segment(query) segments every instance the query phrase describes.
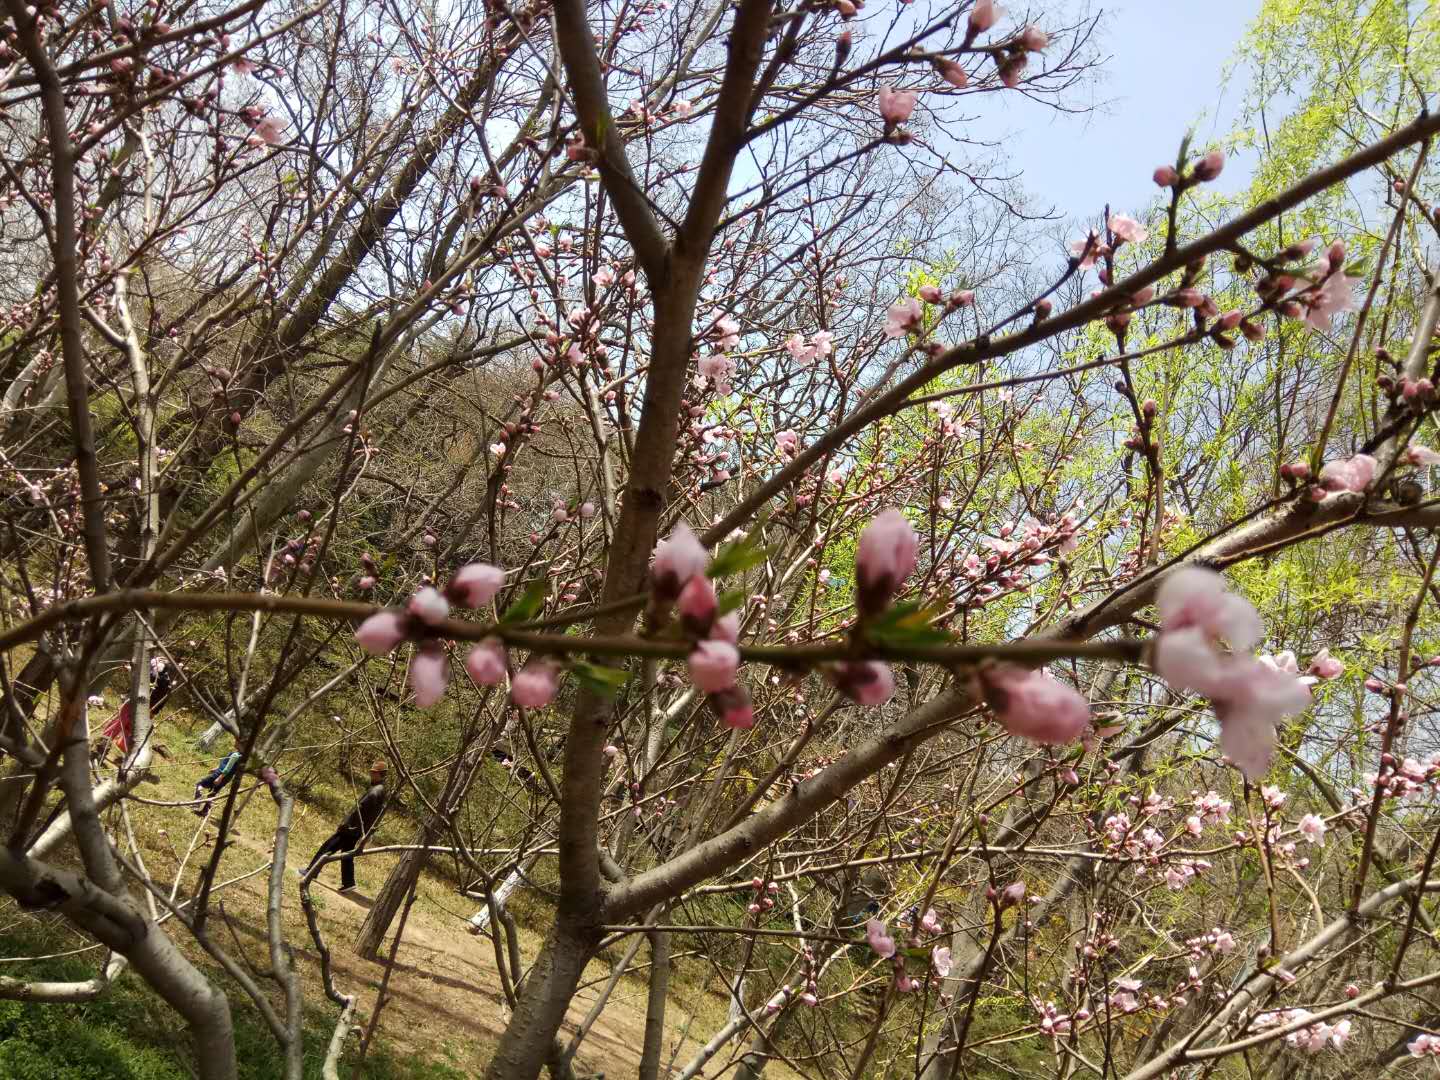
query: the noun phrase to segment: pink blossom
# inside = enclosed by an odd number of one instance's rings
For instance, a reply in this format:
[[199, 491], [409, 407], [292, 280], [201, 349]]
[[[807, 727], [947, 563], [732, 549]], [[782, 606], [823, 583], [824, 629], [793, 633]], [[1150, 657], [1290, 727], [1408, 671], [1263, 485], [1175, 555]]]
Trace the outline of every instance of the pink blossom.
[[372, 615], [362, 622], [355, 632], [356, 641], [365, 651], [373, 655], [386, 655], [408, 637], [409, 621], [397, 611], [385, 610]]
[[1418, 1036], [1407, 1044], [1407, 1049], [1412, 1057], [1421, 1058], [1428, 1056], [1440, 1058], [1440, 1037], [1426, 1033]]
[[258, 121], [254, 129], [254, 134], [265, 143], [269, 145], [275, 145], [281, 142], [286, 124], [284, 120], [273, 115], [267, 115]]
[[917, 100], [917, 94], [912, 91], [898, 91], [887, 85], [881, 87], [878, 94], [878, 105], [880, 114], [887, 130], [907, 121], [911, 115]]
[[407, 604], [407, 610], [414, 616], [428, 625], [435, 626], [444, 621], [449, 615], [449, 603], [441, 593], [432, 587], [425, 586], [412, 595]]
[[687, 631], [697, 636], [703, 637], [709, 633], [717, 611], [717, 599], [712, 583], [702, 574], [697, 574], [685, 585], [680, 594], [678, 602], [678, 611]]
[[937, 946], [932, 951], [931, 958], [933, 970], [941, 978], [947, 978], [952, 970], [951, 948]]
[[882, 959], [888, 959], [894, 956], [896, 951], [895, 941], [888, 935], [886, 927], [882, 921], [871, 918], [866, 925], [866, 934], [868, 943], [873, 951]]
[[656, 546], [651, 565], [651, 576], [654, 590], [659, 597], [670, 601], [678, 597], [684, 585], [693, 577], [703, 573], [709, 562], [709, 554], [685, 522], [679, 522], [674, 528], [669, 537]]
[[1298, 674], [1298, 663], [1294, 651], [1286, 650], [1274, 656], [1268, 654], [1262, 655], [1257, 658], [1259, 662], [1272, 670], [1292, 674]]
[[504, 680], [507, 670], [507, 656], [503, 644], [497, 640], [488, 640], [480, 643], [471, 650], [466, 659], [465, 666], [472, 679], [479, 685], [496, 685]]
[[688, 666], [692, 682], [698, 688], [708, 693], [714, 693], [734, 687], [740, 659], [738, 649], [728, 642], [707, 640], [699, 643], [689, 656]]
[[934, 934], [940, 933], [943, 929], [943, 924], [939, 919], [935, 909], [929, 907], [919, 921], [919, 927], [927, 933]]
[[1070, 253], [1079, 260], [1078, 265], [1080, 269], [1087, 269], [1093, 267], [1098, 259], [1110, 253], [1110, 247], [1101, 241], [1097, 233], [1092, 231], [1083, 239], [1071, 242], [1069, 246]]
[[1329, 680], [1339, 677], [1345, 670], [1345, 664], [1338, 659], [1330, 656], [1328, 648], [1323, 648], [1314, 655], [1307, 670], [1311, 674], [1322, 680]]
[[692, 102], [681, 99], [674, 102], [672, 107], [677, 116], [683, 119], [689, 117], [693, 111], [694, 106]]
[[1354, 294], [1354, 285], [1362, 279], [1337, 271], [1327, 278], [1316, 293], [1301, 298], [1307, 309], [1304, 321], [1314, 329], [1325, 331], [1330, 329], [1332, 316], [1343, 312], [1359, 310]]
[[1213, 638], [1223, 638], [1236, 650], [1250, 649], [1261, 639], [1263, 628], [1258, 613], [1248, 601], [1226, 591], [1224, 579], [1214, 571], [1197, 567], [1185, 567], [1171, 575], [1158, 590], [1155, 605], [1165, 632], [1194, 627]]
[[1156, 168], [1152, 174], [1152, 178], [1156, 185], [1162, 187], [1174, 187], [1179, 181], [1179, 174], [1173, 166], [1163, 165]]
[[1211, 699], [1221, 726], [1220, 746], [1223, 752], [1252, 780], [1262, 776], [1268, 767], [1275, 741], [1275, 727], [1278, 722], [1308, 707], [1310, 699], [1308, 688], [1290, 674], [1273, 670], [1246, 657], [1232, 657], [1222, 665], [1218, 678], [1207, 688], [1201, 688]]
[[448, 658], [442, 646], [438, 642], [428, 641], [417, 648], [409, 666], [409, 681], [415, 696], [415, 705], [419, 708], [430, 708], [443, 697], [449, 678]]
[[586, 520], [593, 519], [597, 512], [595, 504], [589, 500], [580, 505], [578, 512], [581, 519]]
[[969, 29], [972, 34], [983, 33], [993, 27], [1005, 13], [1005, 9], [991, 0], [976, 0], [969, 15]]
[[514, 676], [511, 686], [511, 696], [516, 705], [525, 708], [540, 708], [549, 704], [559, 691], [558, 671], [553, 664], [542, 660], [532, 660]]
[[799, 446], [799, 437], [795, 431], [786, 429], [777, 433], [775, 437], [777, 448], [782, 454], [794, 454], [798, 452]]
[[608, 287], [615, 282], [616, 276], [612, 268], [608, 266], [601, 266], [593, 273], [592, 278], [593, 283], [600, 287]]
[[1317, 846], [1324, 846], [1324, 838], [1327, 828], [1324, 819], [1314, 813], [1303, 815], [1298, 824], [1299, 831], [1305, 840]]
[[1319, 476], [1319, 485], [1324, 491], [1333, 493], [1349, 491], [1354, 492], [1364, 492], [1373, 480], [1379, 462], [1369, 454], [1360, 453], [1344, 461], [1330, 462], [1324, 465]]
[[737, 643], [740, 624], [738, 613], [732, 611], [714, 620], [709, 635], [712, 640], [728, 641], [732, 644]]
[[923, 312], [922, 305], [918, 298], [908, 297], [893, 304], [888, 311], [884, 332], [888, 338], [898, 338], [919, 328]]
[[1108, 223], [1108, 228], [1120, 241], [1140, 243], [1148, 238], [1148, 230], [1134, 218], [1124, 214], [1111, 214]]
[[1412, 443], [1406, 448], [1402, 459], [1405, 463], [1416, 466], [1427, 467], [1440, 464], [1440, 454], [1433, 450], [1422, 445]]
[[464, 607], [478, 608], [490, 603], [504, 584], [504, 572], [501, 568], [485, 563], [471, 563], [460, 568], [453, 576], [447, 591], [451, 600]]
[[843, 695], [863, 706], [878, 706], [888, 701], [894, 692], [894, 676], [888, 665], [878, 661], [847, 661], [832, 665], [828, 673], [831, 681]]
[[814, 359], [815, 353], [814, 347], [806, 344], [803, 337], [798, 333], [792, 333], [785, 343], [785, 348], [797, 362], [808, 362]]
[[856, 560], [857, 602], [863, 613], [872, 614], [884, 610], [900, 586], [915, 569], [918, 546], [918, 538], [908, 521], [898, 509], [890, 509], [877, 516], [863, 531], [858, 544]]
[[1044, 744], [1064, 744], [1079, 738], [1089, 726], [1091, 717], [1088, 702], [1079, 692], [1044, 672], [1028, 670], [1014, 665], [998, 664], [982, 670], [981, 677], [986, 700], [1007, 732]]

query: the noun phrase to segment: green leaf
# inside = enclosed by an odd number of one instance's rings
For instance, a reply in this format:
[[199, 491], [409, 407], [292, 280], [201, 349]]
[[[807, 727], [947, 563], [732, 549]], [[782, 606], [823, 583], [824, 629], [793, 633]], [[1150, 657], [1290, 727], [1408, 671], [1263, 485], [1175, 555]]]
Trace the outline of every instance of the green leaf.
[[757, 529], [744, 538], [726, 545], [718, 550], [706, 573], [713, 581], [745, 570], [764, 562], [769, 556], [770, 552], [761, 539], [760, 530]]
[[613, 698], [630, 677], [630, 672], [585, 661], [576, 661], [570, 666], [570, 671], [585, 690], [607, 698]]
[[718, 596], [717, 611], [717, 617], [725, 615], [740, 608], [744, 605], [747, 595], [746, 590], [742, 589], [726, 590]]
[[499, 620], [501, 624], [512, 624], [530, 621], [543, 609], [549, 593], [549, 578], [541, 577], [531, 582], [520, 599], [508, 607]]
[[867, 638], [875, 643], [893, 647], [923, 646], [944, 644], [953, 640], [953, 634], [932, 624], [942, 612], [938, 609], [923, 608], [917, 599], [897, 604], [866, 625], [865, 630]]

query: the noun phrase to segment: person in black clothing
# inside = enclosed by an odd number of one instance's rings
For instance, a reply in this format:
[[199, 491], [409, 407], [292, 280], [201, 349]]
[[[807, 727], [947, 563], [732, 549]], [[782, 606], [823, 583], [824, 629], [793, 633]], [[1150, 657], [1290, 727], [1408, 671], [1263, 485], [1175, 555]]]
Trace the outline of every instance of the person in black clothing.
[[331, 837], [322, 844], [305, 870], [306, 874], [326, 855], [338, 852], [350, 853], [340, 859], [341, 871], [341, 893], [355, 889], [354, 859], [353, 854], [363, 840], [375, 827], [385, 806], [386, 796], [384, 781], [388, 766], [384, 759], [378, 759], [371, 765], [370, 776], [371, 786], [352, 811]]

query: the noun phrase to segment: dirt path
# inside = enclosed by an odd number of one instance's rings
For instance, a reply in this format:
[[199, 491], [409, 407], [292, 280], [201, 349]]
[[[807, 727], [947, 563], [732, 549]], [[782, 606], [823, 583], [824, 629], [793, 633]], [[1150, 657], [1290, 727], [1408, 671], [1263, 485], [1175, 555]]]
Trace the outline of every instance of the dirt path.
[[[384, 1038], [394, 1046], [434, 1060], [438, 1058], [467, 1073], [479, 1072], [509, 1017], [490, 938], [470, 933], [463, 918], [433, 911], [418, 901], [411, 909], [387, 991], [388, 998], [379, 1027]], [[383, 877], [378, 867], [362, 873], [363, 887], [345, 895], [334, 889], [339, 867], [329, 864], [312, 888], [340, 992], [359, 994], [361, 1023], [372, 1015], [385, 964], [355, 955], [350, 948]], [[574, 1064], [578, 1076], [601, 1074], [613, 1079], [636, 1075], [643, 1041], [646, 1004], [644, 986], [638, 979], [623, 979], [578, 1052]], [[240, 937], [264, 945], [264, 898], [269, 874], [259, 874], [226, 893], [226, 913]], [[674, 1073], [687, 1064], [718, 1025], [713, 1016], [694, 1017], [673, 999], [667, 1010], [667, 1061], [674, 1050]], [[302, 958], [309, 1002], [324, 1000], [318, 974], [318, 957], [301, 919], [297, 887], [285, 902], [286, 936]], [[598, 961], [587, 972], [591, 983], [577, 994], [567, 1019], [564, 1037], [569, 1040], [595, 1001], [610, 971]], [[231, 837], [238, 848], [268, 859], [271, 846], [253, 839], [258, 821]], [[287, 879], [297, 881], [310, 853], [303, 845], [287, 852]], [[726, 1060], [723, 1053], [707, 1073], [713, 1076]], [[775, 1069], [777, 1079], [795, 1076], [789, 1069]], [[388, 957], [388, 941], [381, 956]]]

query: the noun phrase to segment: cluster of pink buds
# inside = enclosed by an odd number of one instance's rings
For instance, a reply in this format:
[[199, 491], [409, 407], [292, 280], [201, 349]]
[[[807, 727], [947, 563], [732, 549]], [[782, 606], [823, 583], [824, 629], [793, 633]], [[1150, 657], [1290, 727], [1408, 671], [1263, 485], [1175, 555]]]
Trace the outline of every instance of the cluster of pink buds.
[[[504, 583], [504, 571], [484, 562], [465, 565], [454, 574], [443, 593], [432, 586], [424, 586], [412, 595], [403, 609], [385, 609], [365, 619], [355, 631], [356, 640], [365, 651], [374, 655], [386, 655], [407, 640], [418, 643], [409, 668], [409, 678], [417, 707], [426, 708], [438, 703], [449, 682], [449, 660], [437, 631], [449, 617], [452, 605], [477, 609], [491, 603]], [[533, 660], [511, 681], [511, 697], [518, 706], [536, 708], [549, 704], [558, 691], [558, 669], [548, 661]], [[479, 685], [496, 685], [504, 681], [510, 664], [503, 642], [493, 638], [479, 642], [466, 657], [465, 666], [472, 679]]]
[[1204, 934], [1187, 940], [1186, 944], [1192, 957], [1198, 960], [1208, 953], [1224, 955], [1234, 951], [1236, 944], [1235, 937], [1228, 931], [1217, 927]]
[[1197, 160], [1181, 166], [1179, 170], [1173, 166], [1163, 165], [1156, 168], [1153, 174], [1154, 181], [1158, 186], [1173, 188], [1178, 192], [1182, 191], [1196, 183], [1209, 182], [1217, 179], [1223, 170], [1225, 159], [1223, 152], [1217, 149], [1207, 153]]
[[710, 556], [689, 527], [681, 522], [654, 550], [651, 566], [652, 617], [660, 624], [667, 618], [672, 603], [678, 608], [681, 626], [694, 644], [687, 663], [692, 683], [706, 695], [725, 727], [744, 729], [754, 726], [754, 711], [748, 692], [736, 682], [741, 655], [737, 646], [740, 620], [734, 611], [720, 617], [715, 589], [706, 574]]
[[[1351, 1032], [1351, 1021], [1346, 1017], [1333, 1025], [1320, 1021], [1285, 1035], [1285, 1041], [1288, 1046], [1313, 1053], [1327, 1048], [1342, 1049]], [[1250, 1024], [1256, 1031], [1305, 1021], [1313, 1014], [1301, 1007], [1259, 1013]]]
[[775, 906], [774, 894], [779, 892], [779, 884], [773, 880], [768, 882], [761, 878], [755, 876], [750, 883], [755, 897], [747, 907], [748, 914], [755, 915], [772, 910]]
[[1387, 752], [1381, 755], [1379, 774], [1366, 774], [1366, 782], [1373, 788], [1380, 789], [1386, 798], [1403, 799], [1440, 789], [1440, 750], [1427, 756], [1423, 762], [1410, 757], [1399, 759]]
[[[1280, 266], [1308, 258], [1318, 244], [1314, 239], [1290, 245], [1265, 264], [1267, 272], [1255, 284], [1255, 291], [1265, 306], [1286, 318], [1303, 318], [1313, 329], [1329, 331], [1333, 315], [1358, 309], [1352, 288], [1361, 279], [1343, 272], [1346, 254], [1344, 242], [1338, 240], [1330, 244], [1315, 263], [1302, 268]], [[1237, 268], [1247, 269], [1250, 263], [1248, 258], [1237, 261]]]

